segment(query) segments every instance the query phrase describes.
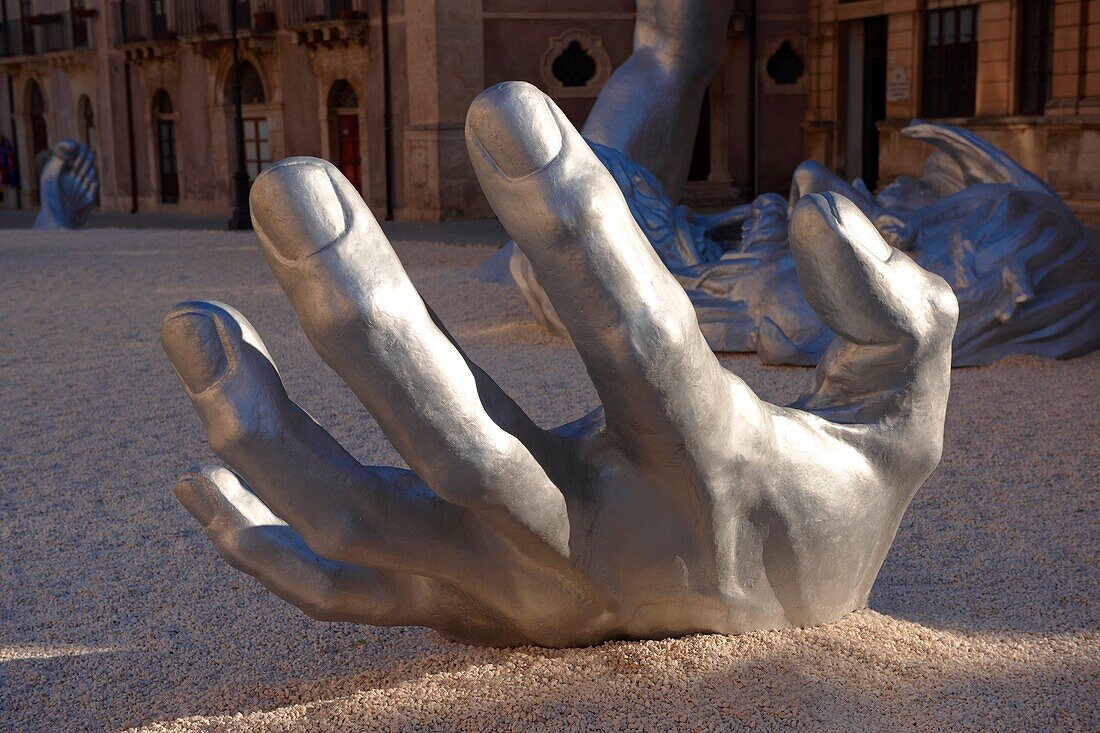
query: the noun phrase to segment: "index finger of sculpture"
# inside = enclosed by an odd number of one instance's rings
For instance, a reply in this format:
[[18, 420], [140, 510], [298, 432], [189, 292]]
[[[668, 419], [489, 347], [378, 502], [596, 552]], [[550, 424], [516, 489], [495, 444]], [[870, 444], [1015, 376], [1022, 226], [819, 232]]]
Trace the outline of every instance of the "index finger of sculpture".
[[254, 183], [250, 198], [253, 221], [270, 266], [292, 303], [305, 332], [320, 355], [352, 389], [411, 468], [443, 499], [479, 512], [498, 529], [539, 557], [568, 557], [568, 525], [564, 497], [521, 441], [494, 421], [480, 397], [477, 381], [461, 352], [438, 327], [368, 208], [348, 180], [331, 164], [312, 158], [289, 158], [266, 170]]
[[714, 458], [727, 457], [735, 418], [758, 425], [763, 416], [757, 399], [745, 385], [722, 368], [700, 333], [695, 313], [683, 289], [664, 266], [636, 224], [615, 181], [553, 102], [530, 84], [512, 82], [489, 88], [474, 101], [467, 118], [466, 140], [475, 171], [494, 211], [529, 260], [585, 363], [606, 410], [608, 428], [633, 447], [638, 459], [680, 465], [685, 450], [695, 460], [711, 450]]
[[297, 529], [313, 550], [332, 559], [450, 579], [473, 577], [473, 568], [486, 562], [477, 554], [495, 542], [481, 523], [467, 510], [441, 502], [407, 471], [365, 467], [348, 454], [321, 426], [289, 399], [263, 343], [244, 317], [226, 305], [204, 302], [186, 302], [177, 306], [165, 317], [161, 340], [183, 385], [205, 426], [212, 449], [258, 492], [265, 503]]
[[951, 344], [959, 308], [950, 287], [939, 277], [920, 268], [907, 255], [890, 247], [858, 208], [837, 193], [811, 194], [800, 201], [790, 219], [789, 236], [800, 284], [807, 299], [823, 322], [842, 338], [829, 348], [819, 367], [814, 387], [797, 405], [837, 421], [871, 424], [891, 457], [909, 456], [934, 466], [939, 456], [950, 377]]

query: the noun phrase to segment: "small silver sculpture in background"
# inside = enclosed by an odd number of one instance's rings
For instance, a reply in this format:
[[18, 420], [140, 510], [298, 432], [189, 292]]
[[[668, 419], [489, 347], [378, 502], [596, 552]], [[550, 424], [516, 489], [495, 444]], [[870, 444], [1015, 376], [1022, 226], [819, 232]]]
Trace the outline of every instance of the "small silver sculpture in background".
[[94, 162], [94, 150], [73, 140], [62, 140], [54, 145], [48, 159], [39, 176], [41, 207], [33, 225], [34, 229], [75, 229], [83, 226], [91, 213], [99, 187], [99, 178]]
[[225, 559], [315, 618], [385, 625], [426, 625], [463, 641], [499, 645], [588, 646], [608, 639], [661, 638], [699, 632], [731, 633], [823, 623], [864, 605], [908, 503], [940, 460], [957, 304], [947, 284], [886, 243], [858, 207], [836, 194], [809, 194], [798, 202], [789, 221], [792, 260], [807, 301], [836, 336], [803, 398], [788, 408], [767, 403], [719, 363], [700, 332], [693, 305], [639, 228], [614, 177], [551, 100], [529, 84], [507, 83], [482, 92], [468, 112], [466, 136], [470, 157], [488, 200], [536, 273], [594, 382], [602, 408], [552, 431], [539, 428], [460, 348], [417, 292], [362, 198], [333, 165], [313, 158], [284, 159], [260, 175], [251, 190], [251, 212], [264, 254], [315, 349], [354, 391], [412, 470], [363, 466], [290, 398], [260, 337], [240, 313], [216, 302], [182, 302], [163, 321], [162, 342], [206, 429], [211, 447], [232, 468], [200, 467], [181, 477], [175, 492]]

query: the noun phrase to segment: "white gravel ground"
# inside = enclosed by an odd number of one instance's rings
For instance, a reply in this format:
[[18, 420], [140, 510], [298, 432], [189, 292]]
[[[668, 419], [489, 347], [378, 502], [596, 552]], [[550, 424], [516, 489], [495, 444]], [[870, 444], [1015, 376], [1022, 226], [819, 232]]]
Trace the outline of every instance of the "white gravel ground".
[[[177, 472], [213, 457], [156, 341], [161, 314], [176, 301], [193, 297], [222, 299], [239, 307], [261, 331], [295, 398], [364, 460], [390, 464], [399, 460], [370, 419], [309, 347], [247, 233], [96, 230], [80, 234], [0, 231], [0, 729], [24, 731], [148, 729], [288, 730], [708, 730], [737, 728], [823, 730], [1100, 730], [1100, 626], [1097, 616], [1097, 487], [1100, 470], [1100, 353], [1066, 362], [1014, 357], [991, 367], [955, 370], [943, 463], [913, 502], [866, 610], [821, 628], [730, 637], [707, 636], [564, 651], [480, 649], [449, 643], [425, 628], [389, 629], [313, 622], [222, 562], [169, 491]], [[533, 324], [514, 288], [473, 282], [469, 274], [491, 249], [405, 243], [397, 247], [421, 290], [473, 356], [543, 424], [566, 421], [591, 406], [595, 397], [574, 352]], [[791, 400], [811, 374], [802, 368], [765, 368], [750, 355], [725, 360], [767, 399]]]

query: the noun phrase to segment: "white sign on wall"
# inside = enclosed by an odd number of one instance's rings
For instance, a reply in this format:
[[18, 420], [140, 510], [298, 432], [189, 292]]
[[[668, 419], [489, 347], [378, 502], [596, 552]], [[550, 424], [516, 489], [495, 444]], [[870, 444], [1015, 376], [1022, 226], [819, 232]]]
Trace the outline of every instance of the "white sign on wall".
[[888, 102], [908, 102], [910, 99], [910, 81], [906, 69], [901, 66], [894, 66], [891, 70], [888, 79], [886, 97]]

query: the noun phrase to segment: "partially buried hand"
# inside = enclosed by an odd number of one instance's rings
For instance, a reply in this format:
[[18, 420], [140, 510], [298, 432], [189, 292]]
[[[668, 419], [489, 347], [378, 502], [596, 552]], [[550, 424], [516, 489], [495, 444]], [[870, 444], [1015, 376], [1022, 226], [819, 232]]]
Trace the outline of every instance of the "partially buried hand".
[[288, 396], [262, 340], [240, 313], [216, 302], [182, 302], [164, 320], [162, 341], [219, 457], [232, 468], [200, 468], [181, 476], [175, 491], [225, 559], [315, 618], [383, 625], [428, 625], [457, 640], [496, 645], [587, 645], [614, 638], [658, 638], [698, 632], [732, 633], [826, 622], [864, 604], [908, 503], [940, 458], [957, 306], [949, 286], [888, 246], [857, 208], [836, 194], [810, 194], [797, 205], [789, 228], [800, 281], [819, 317], [838, 335], [804, 396], [791, 408], [762, 402], [742, 380], [722, 367], [701, 336], [691, 303], [637, 227], [616, 184], [560, 110], [533, 86], [512, 82], [492, 87], [474, 100], [465, 132], [472, 163], [493, 209], [530, 261], [580, 353], [603, 406], [576, 422], [549, 431], [536, 426], [492, 380], [467, 358], [417, 292], [360, 196], [333, 165], [309, 157], [283, 160], [257, 178], [250, 199], [264, 254], [315, 349], [362, 401], [412, 470], [362, 466]]

